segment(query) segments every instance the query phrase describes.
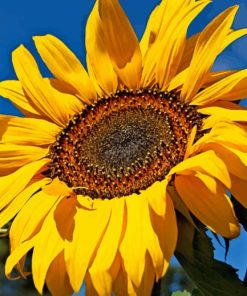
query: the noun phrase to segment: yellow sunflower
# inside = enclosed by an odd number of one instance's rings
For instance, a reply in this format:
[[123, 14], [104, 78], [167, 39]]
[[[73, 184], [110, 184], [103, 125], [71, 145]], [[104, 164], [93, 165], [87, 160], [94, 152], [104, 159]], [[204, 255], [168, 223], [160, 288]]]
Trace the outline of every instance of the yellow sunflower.
[[0, 173], [0, 228], [14, 217], [10, 230], [11, 253], [6, 263], [6, 273], [9, 277], [15, 266], [23, 277], [28, 273], [25, 268], [26, 254], [32, 249], [32, 274], [36, 288], [41, 293], [45, 282], [53, 295], [66, 296], [78, 291], [85, 281], [87, 295], [111, 295], [112, 290], [116, 295], [150, 295], [154, 281], [164, 275], [176, 245], [177, 229], [174, 207], [190, 220], [191, 213], [213, 231], [227, 238], [233, 238], [239, 234], [239, 225], [227, 192], [231, 193], [247, 208], [246, 188], [247, 172], [247, 110], [234, 102], [247, 96], [247, 70], [237, 71], [209, 72], [216, 58], [232, 42], [247, 33], [247, 29], [235, 30], [231, 28], [238, 7], [234, 6], [221, 13], [201, 32], [187, 39], [187, 29], [191, 22], [210, 1], [206, 0], [163, 0], [152, 13], [140, 43], [117, 0], [97, 0], [89, 17], [86, 28], [87, 72], [72, 52], [56, 37], [50, 35], [34, 37], [37, 50], [55, 78], [47, 79], [42, 77], [35, 61], [27, 49], [22, 45], [13, 52], [13, 64], [19, 81], [4, 81], [0, 83], [0, 95], [10, 99], [27, 117], [1, 116]]

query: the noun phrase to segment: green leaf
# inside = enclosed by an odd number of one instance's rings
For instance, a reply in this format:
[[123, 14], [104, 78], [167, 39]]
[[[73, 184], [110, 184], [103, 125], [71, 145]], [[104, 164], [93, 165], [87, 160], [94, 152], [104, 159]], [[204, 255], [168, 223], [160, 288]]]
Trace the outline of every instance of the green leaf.
[[175, 291], [177, 292], [173, 292], [171, 296], [191, 296], [191, 293], [190, 293], [186, 291]]
[[247, 209], [244, 208], [234, 197], [235, 196], [231, 196], [231, 200], [233, 204], [235, 212], [237, 216], [239, 221], [243, 226], [244, 228], [246, 232], [247, 230]]
[[220, 245], [225, 248], [225, 259], [226, 261], [230, 245], [230, 240], [226, 238], [223, 238], [225, 243], [225, 245], [222, 244], [219, 238], [219, 235], [215, 233], [212, 231], [211, 232], [211, 233]]
[[[247, 294], [247, 290], [239, 279], [234, 268], [227, 264], [213, 258], [213, 248], [211, 240], [205, 235], [205, 227], [198, 225], [199, 231], [196, 229], [182, 217], [179, 216], [179, 236], [177, 248], [175, 255], [185, 271], [198, 288], [203, 296], [246, 296]], [[198, 292], [194, 292], [193, 296], [199, 296]]]
[[224, 238], [225, 246], [225, 259], [226, 261], [227, 257], [229, 251], [230, 245], [230, 239]]

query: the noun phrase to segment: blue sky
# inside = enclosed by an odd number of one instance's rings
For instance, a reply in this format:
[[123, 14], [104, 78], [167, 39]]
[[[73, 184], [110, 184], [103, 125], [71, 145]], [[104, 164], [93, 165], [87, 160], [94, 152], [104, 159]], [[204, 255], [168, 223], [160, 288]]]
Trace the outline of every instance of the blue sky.
[[[15, 75], [11, 61], [11, 53], [16, 47], [22, 43], [32, 52], [38, 61], [42, 71], [43, 75], [50, 75], [48, 71], [37, 54], [32, 41], [32, 36], [50, 33], [55, 35], [63, 40], [76, 54], [85, 65], [84, 29], [87, 18], [94, 1], [92, 0], [44, 0], [40, 1], [26, 0], [9, 0], [0, 2], [0, 80], [11, 79], [15, 79]], [[199, 31], [215, 16], [221, 11], [232, 5], [240, 4], [240, 8], [236, 20], [234, 24], [234, 28], [238, 28], [247, 27], [247, 5], [246, 0], [214, 0], [194, 22], [189, 31], [189, 35]], [[154, 0], [122, 0], [120, 1], [140, 39], [146, 23], [152, 8], [160, 1]], [[243, 37], [232, 45], [218, 58], [214, 67], [215, 70], [224, 69], [238, 69], [247, 68], [247, 37]], [[240, 276], [243, 277], [247, 264], [246, 254], [247, 252], [247, 235], [242, 231], [241, 237], [233, 242], [227, 260], [240, 270]], [[0, 113], [19, 115], [18, 111], [6, 100], [0, 100]], [[221, 247], [217, 245], [216, 252], [217, 257], [223, 259], [223, 251]]]

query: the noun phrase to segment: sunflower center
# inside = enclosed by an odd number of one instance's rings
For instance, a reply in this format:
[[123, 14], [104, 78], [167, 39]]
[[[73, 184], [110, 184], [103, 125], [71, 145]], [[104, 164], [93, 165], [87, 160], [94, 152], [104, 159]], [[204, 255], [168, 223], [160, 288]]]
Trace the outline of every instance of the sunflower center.
[[145, 189], [155, 182], [164, 179], [169, 170], [183, 159], [185, 154], [188, 136], [193, 126], [197, 125], [200, 129], [202, 121], [201, 115], [197, 113], [194, 107], [181, 103], [179, 99], [179, 94], [159, 91], [155, 89], [144, 89], [136, 92], [126, 91], [120, 91], [108, 98], [101, 98], [95, 105], [89, 106], [71, 119], [65, 129], [58, 135], [57, 140], [50, 148], [50, 157], [52, 161], [47, 174], [52, 178], [57, 177], [64, 182], [78, 194], [88, 195], [92, 198], [108, 198], [119, 197], [137, 193], [141, 190]]

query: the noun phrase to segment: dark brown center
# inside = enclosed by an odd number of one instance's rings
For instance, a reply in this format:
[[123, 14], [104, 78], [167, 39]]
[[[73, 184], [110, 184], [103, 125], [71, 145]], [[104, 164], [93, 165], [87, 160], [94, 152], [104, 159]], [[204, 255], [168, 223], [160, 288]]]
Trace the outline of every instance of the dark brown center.
[[146, 188], [156, 181], [164, 179], [171, 168], [183, 160], [187, 145], [187, 140], [193, 126], [196, 125], [200, 129], [202, 121], [201, 115], [197, 113], [195, 107], [181, 103], [178, 94], [160, 91], [153, 89], [144, 89], [136, 92], [122, 91], [108, 98], [102, 98], [94, 105], [90, 106], [72, 118], [65, 129], [58, 135], [56, 143], [50, 147], [50, 156], [52, 160], [47, 174], [52, 178], [57, 177], [64, 182], [78, 194], [88, 195], [92, 198], [109, 198], [126, 196]]

